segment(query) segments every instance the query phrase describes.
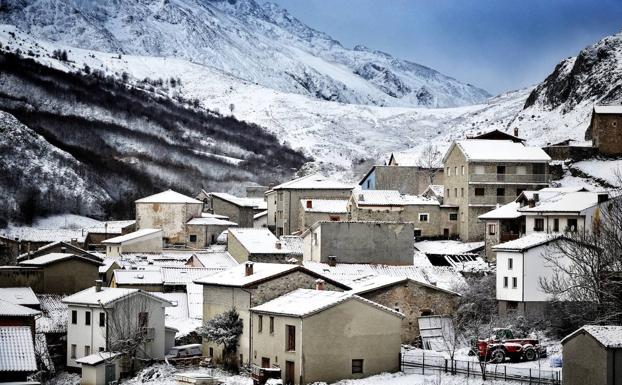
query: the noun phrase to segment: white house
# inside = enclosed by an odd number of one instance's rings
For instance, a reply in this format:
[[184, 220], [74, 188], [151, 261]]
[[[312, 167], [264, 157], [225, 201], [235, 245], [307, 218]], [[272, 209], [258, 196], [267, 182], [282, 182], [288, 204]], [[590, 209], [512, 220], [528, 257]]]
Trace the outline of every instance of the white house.
[[118, 258], [122, 253], [135, 252], [148, 252], [157, 253], [162, 252], [163, 244], [163, 231], [159, 229], [141, 229], [134, 232], [102, 241], [102, 244], [106, 246], [106, 256]]
[[128, 289], [101, 287], [101, 281], [95, 286], [81, 291], [63, 299], [68, 308], [67, 343], [67, 367], [79, 368], [80, 364], [77, 360], [91, 355], [97, 352], [110, 351], [118, 338], [123, 338], [123, 335], [141, 330], [145, 335], [144, 341], [138, 352], [140, 356], [158, 359], [164, 358], [165, 352], [165, 307], [174, 305], [172, 303], [147, 292], [136, 289]]

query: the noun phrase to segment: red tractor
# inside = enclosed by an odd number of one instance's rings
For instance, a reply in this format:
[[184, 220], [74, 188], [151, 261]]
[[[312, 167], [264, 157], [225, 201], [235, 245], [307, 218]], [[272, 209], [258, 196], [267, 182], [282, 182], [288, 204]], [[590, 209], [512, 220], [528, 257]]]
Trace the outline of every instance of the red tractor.
[[514, 362], [521, 361], [531, 361], [547, 356], [546, 348], [540, 345], [538, 339], [524, 338], [514, 338], [513, 332], [509, 329], [494, 329], [492, 336], [487, 339], [478, 339], [476, 343], [477, 353], [479, 359], [497, 363], [503, 363], [507, 359]]

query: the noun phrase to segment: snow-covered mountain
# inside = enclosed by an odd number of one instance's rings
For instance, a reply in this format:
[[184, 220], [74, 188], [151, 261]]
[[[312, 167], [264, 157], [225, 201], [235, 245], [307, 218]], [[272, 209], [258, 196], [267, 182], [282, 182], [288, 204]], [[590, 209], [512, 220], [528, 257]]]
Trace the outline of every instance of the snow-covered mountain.
[[475, 104], [490, 96], [486, 91], [471, 85], [465, 84], [422, 65], [399, 59], [383, 52], [360, 46], [348, 49], [326, 34], [309, 27], [275, 4], [259, 4], [252, 0], [65, 0], [5, 0], [0, 3], [0, 22], [14, 25], [38, 38], [42, 38], [66, 45], [105, 52], [178, 58], [215, 68], [235, 77], [284, 92], [311, 96], [318, 99], [348, 103], [384, 106], [403, 106], [447, 107]]

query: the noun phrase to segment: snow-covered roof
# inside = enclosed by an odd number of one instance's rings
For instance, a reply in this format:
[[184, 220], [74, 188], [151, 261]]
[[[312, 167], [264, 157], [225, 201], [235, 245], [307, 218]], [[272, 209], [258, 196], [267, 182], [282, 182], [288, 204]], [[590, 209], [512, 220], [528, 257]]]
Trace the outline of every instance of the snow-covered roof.
[[0, 350], [0, 372], [8, 371], [11, 372], [33, 372], [37, 370], [34, 346], [31, 330], [28, 326], [0, 326], [0, 346], [3, 346]]
[[210, 217], [201, 217], [199, 218], [194, 218], [190, 219], [187, 223], [189, 225], [196, 225], [211, 226], [209, 225], [218, 226], [237, 226], [238, 224], [234, 222], [227, 220], [218, 218]]
[[434, 195], [439, 197], [443, 197], [444, 195], [444, 185], [429, 185], [426, 189], [422, 194], [423, 195], [430, 193]]
[[[343, 214], [347, 213], [347, 206], [348, 200], [328, 199], [301, 199], [300, 201], [303, 208], [305, 212], [324, 213], [328, 213]], [[309, 200], [312, 203], [310, 208], [308, 204]]]
[[598, 114], [622, 114], [622, 105], [596, 105], [592, 108], [594, 108], [594, 112]]
[[578, 213], [589, 208], [597, 205], [599, 193], [583, 191], [571, 192], [557, 194], [549, 198], [545, 199], [540, 198], [534, 207], [525, 206], [520, 208], [518, 211], [526, 213], [537, 212], [567, 212]]
[[398, 190], [361, 190], [353, 192], [352, 196], [357, 206], [395, 206], [418, 205], [440, 205], [437, 199], [421, 196], [401, 194]]
[[480, 220], [503, 219], [513, 219], [521, 217], [523, 215], [517, 210], [520, 208], [520, 204], [517, 202], [510, 202], [510, 203], [500, 206], [478, 217]]
[[206, 268], [225, 268], [232, 267], [238, 265], [238, 262], [226, 251], [216, 251], [214, 252], [195, 253], [193, 257], [197, 258], [200, 263]]
[[165, 285], [184, 285], [192, 282], [196, 279], [223, 271], [226, 267], [213, 268], [189, 267], [186, 266], [182, 267], [161, 267], [162, 280]]
[[135, 203], [188, 203], [201, 204], [204, 203], [198, 200], [174, 191], [169, 189], [169, 190], [136, 200]]
[[39, 306], [40, 302], [33, 291], [30, 287], [11, 287], [9, 288], [0, 288], [0, 299], [11, 303], [26, 306]]
[[541, 245], [546, 244], [562, 236], [558, 234], [551, 234], [543, 232], [535, 232], [517, 239], [496, 245], [492, 247], [493, 250], [498, 251], [522, 251], [530, 249]]
[[90, 233], [122, 234], [122, 232], [126, 227], [135, 225], [136, 221], [134, 220], [121, 220], [117, 221], [110, 221], [102, 222], [102, 224], [96, 227], [90, 227], [87, 229], [89, 234]]
[[289, 252], [281, 247], [282, 248], [277, 248], [277, 244], [279, 241], [273, 233], [266, 228], [230, 228], [228, 235], [230, 237], [232, 236], [236, 238], [241, 245], [251, 254], [284, 254]]
[[107, 305], [128, 296], [139, 294], [139, 293], [152, 298], [162, 301], [167, 306], [171, 306], [171, 303], [160, 298], [154, 296], [150, 293], [137, 289], [133, 289], [102, 287], [100, 291], [98, 292], [95, 287], [91, 287], [66, 297], [62, 301], [67, 304], [84, 305], [92, 305], [96, 306], [103, 305]]
[[262, 313], [299, 317], [306, 317], [317, 313], [349, 300], [357, 300], [369, 305], [377, 307], [389, 313], [402, 318], [403, 314], [395, 311], [377, 303], [364, 299], [350, 292], [341, 292], [324, 290], [302, 289], [298, 289], [255, 307], [251, 308], [251, 311]]
[[459, 147], [469, 162], [477, 161], [490, 162], [500, 161], [505, 162], [548, 162], [552, 160], [540, 147], [529, 147], [525, 146], [521, 143], [514, 142], [510, 140], [496, 140], [474, 139], [455, 141], [448, 151], [445, 156], [444, 161], [455, 146]]
[[67, 328], [68, 308], [67, 304], [62, 302], [62, 296], [54, 294], [39, 294], [38, 298], [41, 304], [41, 308], [42, 316], [36, 319], [36, 331], [39, 333], [61, 333], [66, 332]]
[[159, 233], [162, 234], [162, 229], [150, 229], [144, 228], [146, 229], [141, 229], [124, 235], [112, 238], [102, 241], [102, 244], [121, 244], [125, 242], [132, 241], [144, 237], [151, 236], [155, 235]]
[[165, 314], [167, 318], [174, 318], [180, 320], [189, 318], [188, 305], [188, 298], [187, 293], [181, 292], [152, 292], [152, 294], [156, 296], [166, 300], [172, 303], [174, 305], [165, 308]]
[[221, 219], [228, 220], [231, 218], [229, 217], [224, 215], [209, 213], [203, 212], [202, 214], [201, 212], [201, 217], [206, 218], [216, 218]]
[[380, 289], [411, 281], [423, 286], [446, 292], [451, 294], [460, 295], [455, 292], [440, 288], [434, 285], [431, 285], [426, 282], [419, 281], [406, 277], [401, 277], [381, 275], [374, 275], [363, 277], [351, 281], [350, 286], [352, 286], [352, 293], [359, 295]]
[[194, 280], [195, 283], [213, 285], [242, 287], [253, 284], [259, 281], [267, 280], [285, 273], [291, 271], [295, 270], [301, 266], [293, 264], [263, 263], [257, 263], [249, 262], [253, 264], [253, 274], [246, 276], [246, 264], [244, 263], [215, 274], [210, 275]]
[[114, 271], [114, 280], [117, 285], [161, 285], [163, 282], [162, 275], [160, 270], [127, 270], [119, 269]]
[[93, 366], [102, 363], [107, 360], [114, 358], [118, 355], [118, 353], [108, 352], [98, 352], [93, 354], [76, 359], [76, 362], [83, 365], [89, 365]]
[[93, 259], [78, 255], [70, 253], [50, 253], [34, 258], [21, 261], [19, 265], [38, 266], [42, 266], [58, 262], [69, 259], [77, 259], [98, 265], [102, 265], [102, 262]]
[[388, 164], [390, 164], [393, 158], [395, 165], [399, 166], [408, 167], [416, 167], [418, 164], [421, 156], [420, 153], [410, 152], [405, 153], [405, 152], [399, 153], [401, 152], [395, 152], [391, 154]]
[[304, 241], [301, 236], [293, 235], [284, 235], [279, 238], [282, 244], [282, 248], [289, 251], [292, 254], [298, 255], [302, 255], [304, 247]]
[[561, 340], [562, 344], [568, 341], [580, 333], [588, 333], [602, 345], [607, 348], [618, 349], [622, 348], [622, 326], [616, 325], [608, 325], [604, 326], [596, 325], [585, 325]]
[[103, 265], [99, 267], [99, 273], [105, 273], [117, 262], [117, 258], [105, 258], [102, 263], [103, 263]]
[[231, 203], [237, 206], [244, 207], [248, 207], [260, 210], [267, 210], [267, 203], [264, 198], [237, 197], [231, 194], [225, 193], [212, 192], [211, 195], [212, 197], [216, 197], [220, 199]]
[[50, 243], [58, 241], [70, 242], [74, 239], [83, 244], [87, 234], [87, 230], [83, 229], [49, 229], [30, 227], [16, 227], [10, 226], [0, 232], [1, 236], [12, 239], [18, 238], [22, 241], [27, 241], [41, 243], [45, 242]]
[[40, 312], [36, 310], [20, 305], [16, 304], [0, 299], [0, 316], [34, 316], [40, 314]]
[[320, 174], [312, 174], [275, 186], [272, 190], [287, 189], [295, 189], [314, 190], [327, 189], [346, 190], [350, 190], [355, 186], [337, 181], [331, 180]]
[[66, 252], [72, 253], [97, 260], [103, 259], [97, 255], [97, 252], [89, 252], [79, 247], [63, 241], [57, 241], [41, 246], [36, 250], [29, 253], [24, 253], [18, 256], [17, 259], [19, 261], [26, 259], [35, 257], [43, 254], [47, 251], [56, 248], [60, 248], [62, 251], [64, 247]]
[[268, 212], [269, 211], [265, 210], [258, 213], [253, 216], [253, 219], [256, 220], [265, 216], [267, 216]]
[[484, 247], [484, 241], [472, 242], [464, 242], [453, 240], [424, 240], [426, 241], [415, 242], [414, 246], [418, 250], [427, 254], [448, 255], [457, 255], [470, 253], [474, 253], [480, 250]]

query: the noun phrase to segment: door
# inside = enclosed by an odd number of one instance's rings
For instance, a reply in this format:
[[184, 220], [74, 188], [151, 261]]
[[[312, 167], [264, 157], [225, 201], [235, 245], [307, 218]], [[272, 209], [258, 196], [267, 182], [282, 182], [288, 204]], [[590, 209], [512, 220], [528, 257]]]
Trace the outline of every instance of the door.
[[295, 370], [294, 362], [290, 361], [286, 361], [285, 380], [285, 385], [292, 385], [294, 384]]
[[261, 367], [264, 368], [270, 368], [270, 358], [264, 357], [262, 357], [261, 363]]
[[104, 383], [107, 385], [112, 382], [117, 380], [116, 379], [116, 367], [114, 363], [110, 363], [112, 364], [106, 364], [105, 367], [105, 379]]
[[450, 230], [448, 228], [444, 228], [443, 231], [443, 237], [447, 239], [450, 237]]

